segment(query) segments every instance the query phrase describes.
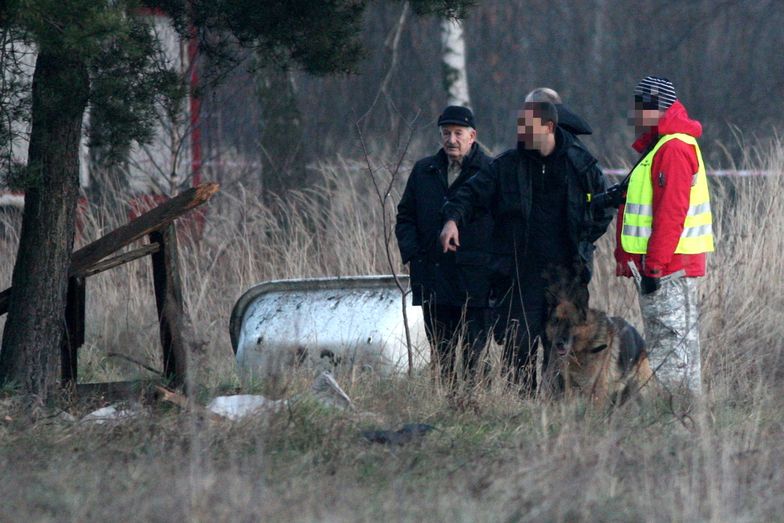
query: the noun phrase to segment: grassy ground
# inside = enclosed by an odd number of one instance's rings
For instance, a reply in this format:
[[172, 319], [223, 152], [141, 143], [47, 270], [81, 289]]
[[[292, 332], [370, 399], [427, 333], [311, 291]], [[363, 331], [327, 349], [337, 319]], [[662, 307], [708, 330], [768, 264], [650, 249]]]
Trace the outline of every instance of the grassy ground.
[[[114, 426], [75, 424], [54, 418], [27, 422], [24, 416], [2, 423], [0, 457], [5, 480], [0, 485], [3, 502], [0, 519], [11, 521], [61, 521], [106, 520], [163, 521], [183, 520], [206, 521], [285, 520], [316, 521], [412, 520], [453, 521], [775, 521], [781, 517], [784, 445], [784, 408], [763, 388], [742, 399], [714, 395], [684, 418], [664, 404], [649, 405], [643, 410], [631, 405], [611, 414], [584, 409], [584, 405], [518, 399], [514, 394], [495, 391], [482, 394], [471, 410], [458, 409], [424, 377], [412, 380], [370, 378], [348, 389], [360, 408], [377, 413], [372, 417], [328, 411], [313, 403], [302, 402], [288, 412], [236, 422], [211, 423], [163, 406], [151, 406], [143, 416]], [[367, 442], [359, 435], [362, 429], [399, 426], [412, 421], [429, 423], [437, 428], [419, 441], [392, 448]]]
[[[377, 520], [495, 521], [777, 521], [784, 510], [784, 407], [782, 403], [782, 297], [784, 208], [778, 198], [784, 185], [779, 177], [763, 180], [738, 180], [713, 186], [718, 251], [710, 258], [709, 276], [701, 282], [703, 359], [707, 394], [695, 405], [652, 403], [641, 408], [633, 403], [611, 412], [586, 409], [584, 404], [522, 398], [496, 381], [464, 400], [452, 398], [425, 374], [411, 378], [337, 374], [338, 380], [357, 405], [359, 413], [334, 412], [307, 400], [282, 413], [235, 422], [211, 422], [164, 403], [146, 403], [140, 416], [119, 424], [93, 425], [63, 420], [59, 407], [80, 416], [96, 406], [69, 402], [31, 414], [7, 390], [0, 395], [0, 521], [82, 521], [87, 520], [188, 521], [354, 521]], [[227, 326], [230, 308], [243, 289], [261, 280], [286, 277], [388, 273], [380, 209], [361, 164], [336, 159], [319, 167], [323, 180], [321, 191], [300, 193], [285, 202], [262, 202], [254, 192], [229, 182], [211, 206], [208, 230], [202, 243], [183, 246], [186, 298], [198, 339], [194, 352], [199, 402], [220, 393], [261, 392], [274, 397], [305, 391], [312, 376], [307, 369], [292, 374], [284, 385], [241, 384], [234, 370]], [[88, 340], [80, 355], [80, 380], [93, 381], [149, 377], [153, 374], [108, 353], [119, 352], [160, 368], [154, 304], [148, 262], [138, 261], [88, 280]], [[592, 290], [592, 304], [640, 323], [632, 286], [613, 277], [611, 235], [600, 241]], [[437, 428], [420, 440], [394, 448], [367, 442], [359, 433], [368, 428], [397, 428], [408, 422], [429, 423]], [[113, 205], [94, 209], [84, 234], [92, 239], [122, 218], [107, 212]], [[782, 151], [774, 146], [742, 165], [781, 171]], [[0, 258], [0, 283], [9, 283], [13, 256]], [[1, 240], [0, 252], [14, 253], [15, 240], [12, 233]]]

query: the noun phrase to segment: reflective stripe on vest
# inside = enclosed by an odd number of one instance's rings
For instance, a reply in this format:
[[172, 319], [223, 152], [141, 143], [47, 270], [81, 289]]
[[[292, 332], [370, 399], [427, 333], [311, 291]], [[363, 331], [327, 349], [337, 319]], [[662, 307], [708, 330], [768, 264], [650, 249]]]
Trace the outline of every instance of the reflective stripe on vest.
[[624, 210], [621, 242], [623, 250], [629, 253], [640, 254], [647, 253], [648, 241], [652, 232], [653, 214], [653, 199], [652, 164], [656, 152], [667, 142], [673, 139], [678, 139], [695, 147], [699, 167], [691, 188], [688, 212], [684, 224], [684, 228], [675, 252], [679, 254], [692, 254], [712, 252], [714, 248], [712, 229], [712, 221], [706, 173], [699, 146], [693, 137], [682, 133], [663, 135], [654, 147], [643, 159], [632, 172], [627, 190], [626, 206]]

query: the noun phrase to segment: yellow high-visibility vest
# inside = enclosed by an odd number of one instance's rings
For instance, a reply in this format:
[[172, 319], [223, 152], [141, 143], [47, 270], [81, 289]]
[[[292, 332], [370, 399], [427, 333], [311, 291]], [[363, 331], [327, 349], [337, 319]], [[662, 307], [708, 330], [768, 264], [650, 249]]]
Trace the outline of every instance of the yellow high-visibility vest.
[[654, 147], [643, 159], [632, 172], [627, 190], [626, 204], [623, 216], [621, 242], [623, 250], [629, 253], [640, 254], [647, 253], [648, 241], [652, 232], [653, 212], [653, 199], [652, 164], [655, 153], [667, 142], [673, 139], [677, 139], [694, 146], [698, 161], [699, 169], [693, 176], [688, 211], [681, 236], [674, 253], [683, 254], [694, 254], [710, 252], [714, 250], [712, 227], [712, 219], [706, 173], [700, 149], [694, 137], [681, 133], [663, 135]]

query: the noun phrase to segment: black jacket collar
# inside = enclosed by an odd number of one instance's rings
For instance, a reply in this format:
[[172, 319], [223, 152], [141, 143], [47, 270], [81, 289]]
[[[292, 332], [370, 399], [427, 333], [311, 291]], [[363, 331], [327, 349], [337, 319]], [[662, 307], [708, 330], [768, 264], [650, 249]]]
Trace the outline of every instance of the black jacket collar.
[[[481, 154], [479, 154], [479, 145], [475, 142], [469, 151], [464, 157], [461, 166], [461, 173], [466, 172], [466, 167], [472, 167], [481, 168]], [[434, 161], [431, 167], [438, 169], [447, 169], [449, 162], [447, 155], [442, 147], [434, 156]]]
[[564, 154], [574, 141], [573, 135], [567, 131], [565, 131], [559, 127], [556, 127], [555, 133], [556, 137], [556, 143], [555, 148], [551, 154], [544, 158], [537, 150], [527, 150], [522, 143], [518, 142], [517, 147], [518, 154], [522, 157], [536, 160], [539, 162], [546, 162], [556, 158]]

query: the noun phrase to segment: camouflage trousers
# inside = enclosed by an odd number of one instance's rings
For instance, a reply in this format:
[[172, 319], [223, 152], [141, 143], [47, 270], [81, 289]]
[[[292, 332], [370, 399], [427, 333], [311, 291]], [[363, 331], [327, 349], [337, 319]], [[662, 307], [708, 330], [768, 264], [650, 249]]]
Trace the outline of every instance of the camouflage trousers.
[[639, 296], [647, 348], [651, 367], [660, 383], [671, 390], [684, 387], [699, 395], [701, 391], [701, 370], [696, 279], [682, 277], [662, 283], [661, 288], [651, 294]]

